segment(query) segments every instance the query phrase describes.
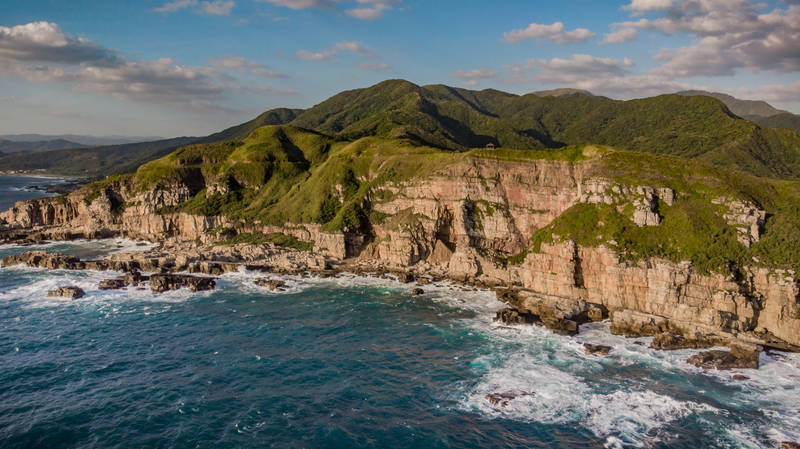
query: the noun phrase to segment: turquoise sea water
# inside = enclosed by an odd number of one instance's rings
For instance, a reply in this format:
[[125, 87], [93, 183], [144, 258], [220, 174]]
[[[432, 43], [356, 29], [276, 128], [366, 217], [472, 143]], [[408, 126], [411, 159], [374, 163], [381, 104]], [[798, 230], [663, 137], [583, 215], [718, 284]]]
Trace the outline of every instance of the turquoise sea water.
[[[610, 335], [607, 322], [584, 326], [576, 338], [557, 336], [539, 327], [501, 327], [490, 320], [502, 306], [490, 292], [465, 291], [450, 285], [428, 285], [424, 296], [411, 296], [413, 285], [351, 276], [322, 280], [286, 277], [290, 290], [276, 294], [251, 284], [260, 274], [244, 272], [222, 275], [216, 291], [193, 294], [184, 290], [156, 296], [147, 290], [99, 291], [96, 283], [117, 274], [8, 267], [0, 269], [0, 448], [218, 447], [348, 448], [353, 447], [722, 447], [778, 447], [781, 440], [800, 440], [800, 357], [793, 354], [763, 355], [759, 371], [740, 371], [751, 380], [733, 381], [731, 372], [705, 372], [682, 363], [693, 351], [658, 352], [648, 349], [649, 339], [632, 340]], [[115, 240], [41, 246], [47, 250], [72, 252], [87, 257], [132, 248], [133, 242]], [[47, 291], [62, 285], [78, 285], [88, 292], [84, 298], [69, 301], [46, 298]], [[484, 396], [510, 390], [536, 393], [515, 398], [504, 408], [491, 405]], [[609, 344], [615, 348], [608, 357], [585, 355], [581, 342]], [[0, 255], [18, 253], [31, 247], [0, 246]]]

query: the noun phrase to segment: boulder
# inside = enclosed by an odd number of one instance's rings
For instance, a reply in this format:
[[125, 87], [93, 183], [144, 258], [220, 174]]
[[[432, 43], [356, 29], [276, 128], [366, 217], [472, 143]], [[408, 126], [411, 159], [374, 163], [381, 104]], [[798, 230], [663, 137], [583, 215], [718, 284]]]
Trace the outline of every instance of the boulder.
[[418, 279], [417, 277], [417, 284], [423, 286], [421, 285], [426, 285], [430, 284], [430, 280], [427, 278], [423, 277], [419, 277]]
[[507, 308], [496, 312], [496, 317], [492, 318], [494, 322], [498, 322], [509, 325], [524, 324], [541, 324], [541, 321], [539, 317], [533, 314], [511, 308]]
[[688, 338], [670, 333], [665, 332], [663, 333], [656, 334], [652, 342], [649, 347], [652, 349], [663, 350], [695, 349], [715, 347], [721, 344], [721, 342], [714, 339], [701, 337], [697, 338]]
[[428, 256], [427, 262], [431, 264], [449, 264], [452, 257], [453, 253], [441, 240], [437, 240], [433, 251], [429, 257]]
[[85, 292], [81, 288], [74, 286], [63, 286], [55, 290], [48, 292], [48, 297], [61, 297], [73, 299], [77, 299], [85, 296]]
[[579, 331], [579, 326], [577, 322], [571, 320], [552, 317], [541, 318], [546, 328], [551, 331], [559, 335], [572, 336], [577, 335]]
[[424, 294], [424, 290], [420, 288], [416, 288], [412, 290], [412, 295], [422, 295]]
[[266, 287], [273, 291], [285, 291], [285, 287], [286, 285], [285, 281], [279, 280], [274, 280], [263, 278], [259, 278], [254, 280], [254, 284], [259, 286]]
[[784, 449], [800, 449], [800, 443], [785, 441], [781, 443], [781, 448]]
[[194, 292], [214, 289], [216, 284], [214, 278], [208, 278], [196, 277], [188, 275], [164, 274], [155, 274], [150, 277], [150, 284], [151, 290], [155, 293], [161, 293], [172, 290], [177, 290], [183, 287], [187, 288]]
[[585, 353], [589, 355], [608, 355], [610, 351], [614, 347], [603, 345], [593, 345], [588, 343], [584, 343], [583, 345], [585, 349]]
[[414, 281], [414, 277], [412, 274], [405, 272], [395, 272], [397, 273], [392, 273], [397, 276], [397, 280], [402, 283], [410, 283]]
[[124, 280], [116, 279], [107, 279], [100, 282], [98, 286], [99, 290], [113, 290], [125, 288], [128, 284]]
[[735, 369], [757, 369], [759, 366], [759, 357], [762, 349], [759, 346], [738, 341], [734, 341], [730, 343], [730, 351], [714, 350], [704, 352], [694, 355], [687, 359], [687, 363], [706, 369], [728, 370]]

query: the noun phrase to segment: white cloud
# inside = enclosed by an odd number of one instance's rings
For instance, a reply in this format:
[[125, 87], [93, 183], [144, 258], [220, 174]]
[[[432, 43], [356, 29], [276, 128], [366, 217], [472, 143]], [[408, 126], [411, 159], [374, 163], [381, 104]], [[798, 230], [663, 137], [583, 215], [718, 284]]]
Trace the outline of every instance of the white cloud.
[[6, 27], [0, 27], [0, 62], [5, 62], [7, 66], [22, 62], [35, 61], [39, 62], [107, 66], [119, 65], [119, 60], [115, 51], [103, 47], [83, 37], [68, 36], [56, 23], [36, 22], [10, 28]]
[[232, 9], [235, 5], [235, 1], [231, 0], [216, 0], [212, 2], [208, 1], [204, 1], [200, 3], [196, 0], [176, 0], [176, 1], [164, 4], [162, 7], [156, 8], [152, 11], [161, 12], [175, 12], [190, 7], [197, 7], [194, 12], [203, 13], [210, 15], [230, 15]]
[[336, 0], [258, 0], [261, 1], [266, 1], [277, 5], [286, 7], [297, 10], [310, 8], [329, 9], [335, 8]]
[[371, 5], [371, 7], [363, 7], [344, 11], [346, 15], [363, 20], [377, 20], [382, 18], [384, 10], [389, 10], [393, 9], [393, 4], [403, 3], [399, 0], [357, 0], [358, 3]]
[[359, 69], [365, 71], [376, 71], [385, 70], [391, 68], [389, 64], [385, 63], [363, 63], [356, 66]]
[[532, 23], [526, 29], [518, 30], [514, 30], [504, 33], [504, 41], [514, 43], [533, 38], [539, 40], [562, 44], [584, 42], [597, 34], [592, 32], [587, 29], [579, 28], [572, 31], [566, 31], [562, 22], [557, 22], [551, 25], [536, 24]]
[[[609, 58], [600, 58], [589, 55], [575, 54], [571, 60], [556, 58], [549, 60], [540, 60], [530, 59], [525, 65], [508, 68], [514, 75], [505, 82], [512, 83], [519, 83], [536, 82], [545, 84], [552, 83], [575, 83], [593, 79], [624, 76], [630, 73], [630, 67], [635, 66], [634, 62], [628, 59], [620, 60]], [[526, 76], [525, 73], [535, 70], [536, 74]]]
[[648, 30], [670, 35], [682, 33], [698, 40], [693, 45], [674, 49], [664, 49], [655, 56], [655, 60], [664, 61], [663, 65], [651, 72], [658, 75], [678, 77], [705, 76], [732, 76], [739, 68], [754, 72], [767, 70], [778, 72], [795, 72], [800, 70], [800, 6], [790, 6], [785, 9], [778, 8], [765, 13], [760, 12], [767, 6], [760, 4], [754, 4], [747, 0], [675, 0], [663, 3], [652, 0], [635, 0], [625, 8], [638, 13], [657, 10], [666, 12], [665, 16], [650, 20], [643, 18], [639, 20], [613, 24], [611, 28]]
[[317, 61], [332, 61], [334, 56], [338, 55], [340, 51], [347, 50], [352, 52], [361, 57], [377, 58], [378, 56], [375, 50], [357, 41], [345, 42], [339, 43], [328, 49], [326, 49], [316, 53], [305, 50], [300, 50], [295, 54], [299, 59]]
[[638, 31], [634, 28], [623, 28], [623, 29], [609, 33], [605, 34], [605, 37], [602, 43], [605, 44], [616, 44], [631, 41], [638, 39], [639, 35]]
[[155, 8], [154, 11], [159, 12], [176, 12], [182, 9], [186, 8], [190, 6], [195, 6], [198, 4], [197, 0], [176, 0], [176, 1], [169, 3], [164, 4], [161, 8]]
[[523, 84], [532, 83], [557, 87], [569, 87], [591, 91], [596, 94], [625, 99], [646, 97], [690, 89], [713, 90], [713, 88], [678, 82], [670, 78], [652, 74], [634, 75], [630, 69], [636, 64], [628, 58], [621, 60], [609, 58], [600, 58], [588, 55], [575, 54], [572, 59], [530, 60], [525, 63], [506, 66], [506, 71], [512, 75], [503, 82], [510, 84]]
[[214, 67], [231, 69], [244, 74], [250, 74], [258, 76], [278, 78], [285, 78], [288, 76], [280, 72], [270, 70], [263, 65], [257, 62], [248, 60], [242, 57], [231, 55], [224, 55], [217, 58], [208, 58], [209, 64]]
[[450, 74], [450, 77], [460, 79], [467, 79], [463, 84], [468, 87], [476, 87], [480, 85], [480, 80], [495, 78], [501, 74], [498, 70], [494, 69], [480, 68], [482, 69], [466, 70], [458, 70]]
[[225, 16], [230, 15], [232, 9], [235, 5], [235, 2], [232, 0], [227, 1], [221, 0], [217, 0], [213, 2], [204, 1], [201, 6], [203, 11], [207, 14], [212, 15], [223, 15]]
[[752, 90], [747, 88], [742, 88], [729, 92], [738, 98], [754, 100], [763, 100], [779, 107], [791, 107], [800, 102], [800, 81], [796, 81], [790, 83], [779, 85], [767, 85], [758, 87]]

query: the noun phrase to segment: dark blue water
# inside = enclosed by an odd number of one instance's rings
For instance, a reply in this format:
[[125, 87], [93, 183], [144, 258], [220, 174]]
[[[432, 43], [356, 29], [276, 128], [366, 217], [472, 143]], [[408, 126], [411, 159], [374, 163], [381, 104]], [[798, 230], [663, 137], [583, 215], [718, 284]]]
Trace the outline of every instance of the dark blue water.
[[[508, 328], [491, 323], [492, 312], [502, 307], [489, 292], [467, 292], [445, 286], [427, 286], [424, 297], [410, 295], [411, 285], [352, 277], [324, 280], [288, 279], [290, 291], [276, 295], [251, 284], [257, 275], [245, 272], [223, 275], [216, 291], [193, 294], [182, 290], [157, 296], [147, 290], [99, 291], [96, 284], [111, 273], [56, 271], [15, 267], [0, 269], [0, 448], [218, 447], [295, 447], [299, 448], [404, 447], [480, 448], [485, 447], [775, 447], [784, 439], [800, 439], [799, 356], [762, 356], [762, 369], [745, 372], [751, 380], [733, 381], [730, 373], [706, 373], [682, 363], [693, 351], [656, 352], [609, 333], [607, 322], [584, 327], [578, 338], [559, 337], [537, 327]], [[130, 244], [119, 240], [68, 245], [48, 245], [47, 249], [98, 255]], [[55, 301], [45, 293], [60, 285], [80, 285], [88, 296], [75, 301]], [[536, 393], [513, 399], [505, 409], [487, 403], [486, 394], [514, 389]], [[612, 345], [614, 349], [608, 357], [589, 356], [583, 353], [582, 341]], [[30, 248], [0, 247], [1, 256]]]
[[16, 201], [35, 199], [50, 196], [55, 196], [39, 189], [31, 188], [37, 186], [39, 187], [62, 184], [69, 180], [62, 178], [28, 176], [8, 176], [0, 175], [0, 211], [4, 211], [12, 207]]

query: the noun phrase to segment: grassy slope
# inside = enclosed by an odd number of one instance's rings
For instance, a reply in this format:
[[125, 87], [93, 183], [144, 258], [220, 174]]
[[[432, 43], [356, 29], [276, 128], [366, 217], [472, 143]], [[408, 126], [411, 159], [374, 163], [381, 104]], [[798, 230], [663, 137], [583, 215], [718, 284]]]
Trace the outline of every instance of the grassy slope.
[[[125, 181], [139, 189], [159, 184], [165, 189], [176, 180], [194, 187], [197, 196], [179, 206], [163, 209], [161, 213], [184, 212], [204, 215], [225, 214], [243, 230], [259, 224], [320, 223], [329, 231], [346, 229], [369, 233], [372, 223], [390, 224], [414, 219], [404, 216], [389, 217], [370, 211], [368, 204], [389, 200], [391, 196], [381, 185], [429, 177], [447, 167], [470, 158], [503, 160], [522, 163], [542, 159], [591, 164], [590, 176], [611, 179], [622, 185], [672, 188], [681, 194], [673, 206], [660, 204], [659, 213], [663, 218], [660, 226], [639, 228], [632, 221], [633, 207], [629, 205], [621, 211], [612, 206], [577, 204], [533, 236], [531, 251], [536, 251], [540, 242], [552, 242], [555, 236], [570, 238], [589, 248], [615, 239], [619, 252], [632, 261], [646, 255], [655, 255], [675, 261], [690, 260], [702, 271], [727, 270], [732, 266], [792, 267], [800, 271], [800, 184], [757, 177], [715, 166], [700, 160], [690, 160], [667, 155], [645, 154], [600, 147], [577, 146], [533, 151], [512, 150], [453, 152], [419, 145], [410, 140], [369, 137], [351, 141], [290, 126], [272, 126], [259, 129], [244, 141], [192, 145], [142, 167]], [[721, 218], [728, 210], [710, 201], [721, 196], [750, 201], [767, 211], [768, 216], [761, 240], [748, 250], [738, 243], [735, 229]], [[227, 182], [233, 191], [206, 197], [205, 183]]]
[[796, 133], [800, 134], [800, 115], [789, 113], [783, 113], [767, 117], [757, 118], [753, 121], [762, 126], [773, 128], [786, 129], [794, 130]]

